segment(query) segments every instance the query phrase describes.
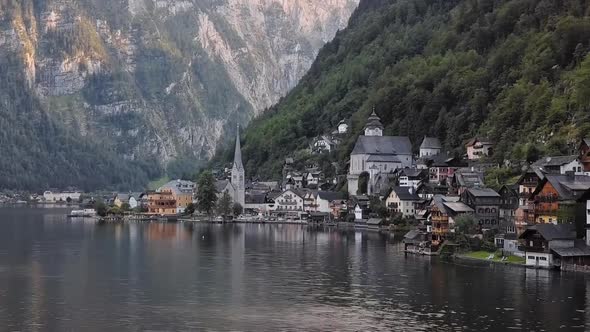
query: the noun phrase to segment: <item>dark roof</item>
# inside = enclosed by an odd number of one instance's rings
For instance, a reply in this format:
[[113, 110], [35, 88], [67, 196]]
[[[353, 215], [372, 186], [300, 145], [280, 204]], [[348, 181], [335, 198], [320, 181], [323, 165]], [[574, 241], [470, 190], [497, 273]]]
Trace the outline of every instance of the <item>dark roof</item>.
[[486, 138], [473, 138], [469, 140], [468, 140], [466, 144], [466, 146], [472, 146], [479, 142], [482, 144], [488, 144], [486, 145], [492, 144], [490, 140]]
[[404, 175], [408, 177], [418, 177], [424, 174], [424, 170], [423, 169], [409, 168], [405, 168], [400, 171], [400, 175]]
[[256, 194], [246, 194], [245, 198], [245, 202], [251, 204], [262, 204], [266, 203], [266, 194], [264, 193], [258, 193]]
[[366, 221], [366, 223], [369, 225], [380, 225], [382, 223], [382, 219], [380, 218], [371, 218]]
[[397, 156], [393, 155], [371, 155], [367, 160], [367, 162], [384, 162], [397, 163], [401, 163], [401, 162]]
[[571, 257], [590, 256], [590, 247], [587, 246], [583, 240], [575, 240], [575, 244], [574, 247], [564, 248], [552, 248], [552, 251], [556, 253], [558, 255], [562, 257]]
[[480, 173], [467, 170], [460, 170], [454, 173], [454, 179], [456, 179], [457, 184], [462, 187], [466, 187], [483, 186], [484, 184], [483, 176]]
[[408, 137], [394, 136], [359, 136], [351, 155], [360, 154], [388, 155], [405, 154], [412, 154], [412, 148], [410, 140]]
[[468, 191], [475, 197], [500, 197], [500, 196], [497, 192], [490, 188], [469, 188]]
[[425, 136], [420, 146], [420, 149], [442, 149], [442, 146], [440, 140], [437, 138], [431, 137], [427, 137]]
[[570, 155], [568, 156], [552, 156], [544, 157], [532, 164], [533, 166], [542, 167], [552, 167], [561, 166], [569, 163], [577, 159], [577, 155]]
[[379, 128], [383, 129], [383, 126], [381, 122], [379, 117], [376, 114], [374, 110], [367, 120], [367, 124], [366, 122], [365, 128]]
[[230, 182], [231, 181], [225, 180], [219, 180], [215, 182], [216, 191], [219, 193], [223, 191]]
[[526, 235], [532, 232], [538, 232], [544, 239], [548, 241], [555, 240], [572, 240], [576, 238], [575, 225], [571, 224], [553, 224], [549, 223], [547, 224], [538, 224], [528, 227], [520, 236], [521, 239], [526, 237]]
[[400, 200], [405, 201], [415, 201], [420, 200], [420, 198], [416, 193], [414, 190], [411, 194], [409, 190], [414, 188], [410, 187], [401, 187], [397, 186], [392, 188], [392, 191], [398, 196]]
[[410, 230], [409, 232], [404, 235], [404, 239], [408, 239], [410, 240], [415, 239], [421, 235], [421, 232], [417, 230]]
[[536, 189], [533, 194], [534, 195], [541, 191], [543, 186], [548, 182], [555, 188], [559, 195], [559, 199], [566, 200], [576, 199], [582, 195], [586, 190], [590, 189], [590, 176], [582, 175], [575, 175], [547, 174], [540, 185]]
[[346, 194], [341, 192], [323, 191], [319, 191], [318, 194], [319, 198], [329, 201], [339, 200], [343, 200], [346, 199]]

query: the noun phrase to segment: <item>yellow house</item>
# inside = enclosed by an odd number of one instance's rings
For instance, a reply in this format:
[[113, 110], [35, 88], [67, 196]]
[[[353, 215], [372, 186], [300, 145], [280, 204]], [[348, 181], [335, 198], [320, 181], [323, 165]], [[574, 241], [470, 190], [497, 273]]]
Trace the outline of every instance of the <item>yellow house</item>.
[[164, 192], [170, 193], [174, 199], [176, 203], [176, 213], [183, 213], [187, 206], [193, 202], [194, 193], [196, 186], [194, 182], [182, 180], [175, 180], [169, 182], [160, 188], [158, 191], [163, 193]]

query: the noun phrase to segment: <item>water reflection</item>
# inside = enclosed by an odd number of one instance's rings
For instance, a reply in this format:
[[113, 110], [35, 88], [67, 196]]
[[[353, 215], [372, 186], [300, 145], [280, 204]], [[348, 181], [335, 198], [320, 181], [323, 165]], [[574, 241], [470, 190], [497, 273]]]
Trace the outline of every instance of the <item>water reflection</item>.
[[451, 264], [424, 257], [404, 256], [399, 243], [389, 235], [290, 225], [210, 225], [160, 224], [100, 225], [65, 220], [59, 210], [34, 210], [0, 209], [0, 320], [7, 330], [189, 330], [193, 329], [265, 331], [290, 330], [320, 331], [324, 330], [355, 331], [379, 330], [450, 331], [469, 329], [493, 330], [520, 329], [533, 330], [588, 329], [590, 295], [587, 276], [482, 264]]

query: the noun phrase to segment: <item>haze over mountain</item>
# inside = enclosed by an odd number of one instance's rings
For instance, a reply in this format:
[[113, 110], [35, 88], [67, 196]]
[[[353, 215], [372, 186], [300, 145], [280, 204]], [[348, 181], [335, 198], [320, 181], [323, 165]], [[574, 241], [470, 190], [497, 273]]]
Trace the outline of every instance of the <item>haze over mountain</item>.
[[0, 99], [0, 125], [1, 135], [0, 188], [37, 188], [73, 185], [90, 188], [111, 186], [138, 187], [162, 173], [162, 169], [171, 161], [170, 169], [179, 173], [195, 168], [195, 161], [208, 159], [225, 136], [225, 128], [232, 137], [236, 123], [246, 123], [250, 118], [276, 102], [297, 83], [309, 68], [321, 46], [332, 39], [337, 30], [345, 26], [358, 0], [49, 0], [0, 0]]

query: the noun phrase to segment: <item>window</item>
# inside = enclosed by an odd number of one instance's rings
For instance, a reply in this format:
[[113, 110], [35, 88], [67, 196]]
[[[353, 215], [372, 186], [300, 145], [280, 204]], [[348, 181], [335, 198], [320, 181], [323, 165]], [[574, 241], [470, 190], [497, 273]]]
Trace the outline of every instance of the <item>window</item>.
[[536, 258], [533, 256], [528, 256], [528, 259], [533, 260]]
[[548, 259], [545, 257], [539, 257], [540, 260], [545, 261]]

